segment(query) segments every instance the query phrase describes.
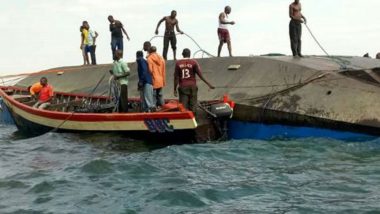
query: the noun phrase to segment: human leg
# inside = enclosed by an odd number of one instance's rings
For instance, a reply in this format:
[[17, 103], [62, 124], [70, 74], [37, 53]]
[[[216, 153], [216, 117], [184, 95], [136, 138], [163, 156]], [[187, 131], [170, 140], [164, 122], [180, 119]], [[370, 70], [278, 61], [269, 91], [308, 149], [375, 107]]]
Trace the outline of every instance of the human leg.
[[186, 109], [190, 109], [189, 100], [190, 91], [188, 87], [180, 87], [178, 88], [179, 96], [179, 101]]
[[229, 56], [232, 57], [232, 51], [231, 42], [229, 39], [227, 42], [228, 52], [229, 50]]
[[189, 105], [189, 109], [194, 113], [196, 113], [197, 105], [198, 104], [197, 99], [198, 87], [196, 86], [194, 86], [190, 88]]
[[140, 99], [140, 111], [141, 111], [145, 112], [147, 108], [146, 105], [144, 95], [144, 89], [142, 88], [143, 89], [139, 89]]
[[121, 50], [122, 52], [122, 56], [121, 56], [123, 59], [123, 47], [124, 49], [123, 44], [123, 38], [117, 38], [117, 44], [116, 42], [117, 46], [117, 50]]
[[298, 46], [297, 42], [298, 44], [297, 33], [296, 24], [294, 20], [291, 20], [289, 24], [289, 33], [291, 45], [291, 48], [293, 56], [298, 56], [297, 48]]
[[298, 43], [297, 48], [297, 50], [298, 56], [302, 57], [301, 50], [301, 42], [302, 30], [302, 26], [300, 23], [296, 25], [296, 31], [297, 45]]
[[91, 47], [90, 45], [90, 49], [91, 63], [92, 65], [96, 65], [97, 64], [96, 61], [96, 54], [95, 56], [96, 45], [92, 45]]
[[86, 65], [87, 61], [86, 54], [87, 56], [86, 51], [86, 45], [83, 44], [81, 48], [82, 52], [83, 61], [83, 65]]
[[119, 112], [128, 112], [128, 85], [122, 84], [124, 85], [121, 85], [120, 99]]
[[222, 34], [221, 29], [218, 28], [218, 32], [217, 30], [219, 42], [218, 51], [218, 55], [216, 56], [220, 57], [220, 52], [221, 54], [222, 47], [224, 43]]
[[145, 84], [144, 87], [143, 92], [144, 90], [144, 102], [147, 109], [145, 110], [148, 110], [156, 106], [155, 105], [155, 104], [153, 96], [153, 86], [150, 84]]
[[162, 54], [164, 59], [167, 60], [167, 55], [169, 43], [170, 35], [165, 33], [164, 37], [163, 48], [163, 54]]
[[117, 43], [117, 42], [116, 38], [112, 38], [111, 41], [111, 48], [113, 59], [114, 61], [115, 59], [115, 54]]
[[176, 48], [177, 41], [176, 37], [173, 31], [173, 34], [170, 38], [171, 45], [173, 52], [173, 57], [175, 61], [176, 59], [176, 52], [177, 46]]
[[38, 108], [40, 104], [40, 102], [38, 100], [33, 106], [33, 108]]
[[47, 103], [42, 103], [42, 104], [38, 106], [38, 109], [43, 110], [41, 109], [45, 109], [49, 106], [50, 106], [51, 103], [49, 102], [45, 102]]
[[160, 106], [164, 105], [165, 103], [163, 97], [163, 92], [162, 88], [157, 88], [159, 89], [155, 89], [154, 92], [154, 97], [155, 103], [157, 107]]

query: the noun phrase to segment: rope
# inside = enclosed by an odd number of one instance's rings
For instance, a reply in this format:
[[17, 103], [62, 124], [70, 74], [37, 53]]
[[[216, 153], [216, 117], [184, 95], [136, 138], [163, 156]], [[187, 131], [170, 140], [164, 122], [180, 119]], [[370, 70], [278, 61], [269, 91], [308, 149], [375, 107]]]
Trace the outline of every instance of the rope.
[[339, 65], [341, 70], [346, 70], [348, 69], [346, 63], [348, 62], [344, 60], [343, 60], [338, 57], [334, 57], [330, 55], [320, 43], [313, 33], [309, 27], [306, 23], [304, 23], [308, 31], [314, 40], [320, 48], [325, 54], [326, 56], [330, 58]]
[[[51, 131], [51, 132], [55, 132], [75, 114], [75, 111], [73, 111], [64, 121], [55, 128], [52, 130]], [[106, 71], [101, 78], [91, 92], [88, 96], [89, 96], [89, 97], [93, 95], [93, 94], [96, 90], [105, 77], [107, 73]]]
[[[193, 55], [193, 59], [197, 53], [201, 52], [203, 53], [202, 56], [203, 59], [204, 54], [208, 55], [210, 57], [215, 57], [215, 56], [203, 49], [195, 39], [189, 35], [185, 33], [181, 34], [182, 33], [177, 33], [174, 35], [183, 35], [187, 36], [190, 40], [192, 40], [199, 49], [200, 50], [195, 51]], [[153, 39], [158, 38], [162, 38], [169, 37], [171, 36], [159, 35], [155, 35], [157, 36], [153, 36], [149, 41], [150, 43]]]
[[[300, 88], [308, 84], [324, 77], [328, 73], [324, 73], [317, 76], [317, 77], [306, 80], [304, 82], [300, 83], [297, 84], [279, 91], [271, 93], [266, 95], [251, 98], [241, 99], [237, 99], [240, 101], [245, 101], [258, 102], [269, 99], [270, 100], [274, 98], [275, 96], [289, 92]], [[269, 102], [268, 100], [267, 102]]]

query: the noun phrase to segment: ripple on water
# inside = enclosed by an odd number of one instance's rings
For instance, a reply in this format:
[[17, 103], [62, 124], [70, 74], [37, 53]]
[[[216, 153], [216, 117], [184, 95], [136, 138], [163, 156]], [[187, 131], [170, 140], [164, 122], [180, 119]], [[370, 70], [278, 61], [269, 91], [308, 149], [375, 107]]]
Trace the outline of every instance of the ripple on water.
[[153, 200], [160, 201], [161, 201], [164, 206], [170, 206], [168, 207], [175, 206], [197, 208], [202, 207], [206, 205], [197, 195], [188, 191], [170, 190], [163, 190], [158, 193], [154, 198], [153, 196]]
[[8, 180], [1, 181], [0, 179], [0, 189], [23, 189], [28, 187], [29, 186], [24, 183], [20, 181], [14, 180], [10, 180], [6, 181]]
[[43, 182], [37, 184], [32, 187], [28, 192], [29, 193], [44, 193], [51, 192], [56, 189], [55, 188], [50, 182], [43, 181]]
[[101, 159], [96, 159], [98, 160], [93, 160], [87, 163], [82, 167], [82, 171], [89, 174], [95, 175], [108, 174], [113, 172], [113, 164], [105, 160]]

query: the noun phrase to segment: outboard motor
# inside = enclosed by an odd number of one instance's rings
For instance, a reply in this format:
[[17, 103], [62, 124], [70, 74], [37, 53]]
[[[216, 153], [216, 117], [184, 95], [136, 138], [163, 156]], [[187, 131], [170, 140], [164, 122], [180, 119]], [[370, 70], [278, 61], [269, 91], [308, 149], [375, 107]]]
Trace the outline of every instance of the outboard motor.
[[229, 99], [227, 95], [223, 95], [223, 101], [219, 103], [211, 104], [210, 108], [210, 112], [213, 117], [213, 120], [215, 125], [219, 131], [220, 135], [219, 141], [220, 140], [227, 140], [228, 138], [228, 130], [227, 126], [228, 120], [232, 118], [233, 114], [233, 110], [235, 103]]
[[229, 104], [227, 103], [217, 103], [219, 104], [214, 104], [210, 106], [210, 111], [213, 115], [215, 119], [219, 119], [226, 120], [231, 119], [233, 114], [233, 110]]

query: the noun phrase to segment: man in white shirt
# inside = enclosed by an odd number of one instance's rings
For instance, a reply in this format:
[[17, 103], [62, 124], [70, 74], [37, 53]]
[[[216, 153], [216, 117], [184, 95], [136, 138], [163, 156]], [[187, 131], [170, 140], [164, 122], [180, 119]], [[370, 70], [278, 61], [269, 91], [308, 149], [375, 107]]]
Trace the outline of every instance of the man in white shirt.
[[232, 57], [232, 52], [230, 35], [228, 29], [228, 25], [234, 25], [235, 23], [234, 21], [230, 21], [228, 20], [228, 16], [231, 12], [231, 8], [230, 6], [226, 6], [223, 12], [219, 14], [219, 21], [218, 34], [219, 40], [218, 53], [218, 57], [220, 57], [220, 54], [224, 43], [227, 43], [229, 54], [230, 57]]

